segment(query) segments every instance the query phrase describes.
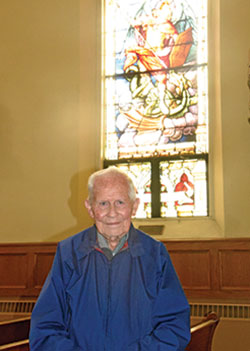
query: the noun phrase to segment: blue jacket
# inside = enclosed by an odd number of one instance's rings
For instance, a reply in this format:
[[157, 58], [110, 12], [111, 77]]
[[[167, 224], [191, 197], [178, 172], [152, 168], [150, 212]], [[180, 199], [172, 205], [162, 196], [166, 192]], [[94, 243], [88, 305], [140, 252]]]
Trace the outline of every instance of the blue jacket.
[[32, 313], [30, 337], [30, 351], [37, 351], [176, 351], [184, 350], [190, 339], [189, 306], [168, 254], [164, 245], [142, 232], [136, 229], [131, 225], [128, 242], [128, 248], [120, 252], [109, 261], [101, 251], [96, 249], [96, 230], [94, 226], [59, 243], [51, 271], [48, 276]]

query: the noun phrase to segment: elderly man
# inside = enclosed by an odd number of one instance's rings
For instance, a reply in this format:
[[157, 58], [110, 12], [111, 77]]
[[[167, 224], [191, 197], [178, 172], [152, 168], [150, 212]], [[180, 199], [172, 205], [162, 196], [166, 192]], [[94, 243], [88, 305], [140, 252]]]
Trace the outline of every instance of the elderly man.
[[89, 215], [94, 219], [95, 225], [59, 243], [53, 265], [42, 290], [32, 314], [30, 337], [30, 351], [160, 351], [184, 350], [190, 338], [189, 313], [189, 306], [164, 245], [142, 232], [135, 229], [131, 223], [131, 218], [136, 212], [139, 203], [133, 183], [127, 175], [113, 166], [95, 173], [88, 180], [89, 197], [85, 202]]

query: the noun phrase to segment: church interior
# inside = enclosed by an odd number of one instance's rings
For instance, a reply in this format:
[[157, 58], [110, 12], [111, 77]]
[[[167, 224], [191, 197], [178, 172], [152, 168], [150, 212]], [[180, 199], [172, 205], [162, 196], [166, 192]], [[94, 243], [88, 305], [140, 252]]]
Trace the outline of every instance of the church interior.
[[[22, 0], [1, 0], [0, 5], [0, 128], [1, 160], [0, 183], [1, 187], [0, 275], [0, 325], [5, 316], [29, 316], [53, 260], [57, 242], [82, 230], [93, 224], [83, 204], [87, 194], [87, 179], [92, 172], [102, 167], [103, 156], [102, 113], [102, 70], [101, 1], [97, 0]], [[169, 252], [190, 304], [192, 322], [201, 320], [206, 313], [213, 311], [221, 318], [213, 338], [212, 351], [250, 351], [250, 118], [250, 91], [248, 85], [250, 61], [250, 0], [229, 1], [223, 0], [209, 0], [208, 18], [209, 166], [209, 217], [174, 219], [134, 219], [134, 224], [165, 244]]]

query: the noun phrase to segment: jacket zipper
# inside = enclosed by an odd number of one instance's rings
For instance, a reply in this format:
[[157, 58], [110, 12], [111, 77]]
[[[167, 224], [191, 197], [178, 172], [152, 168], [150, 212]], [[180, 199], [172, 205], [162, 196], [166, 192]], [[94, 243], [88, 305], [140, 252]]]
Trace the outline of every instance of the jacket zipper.
[[[111, 261], [109, 261], [108, 264], [108, 283], [107, 300], [107, 307], [106, 324], [105, 331], [108, 342], [109, 345], [109, 330], [110, 318], [111, 300], [111, 280], [112, 268]], [[109, 350], [108, 344], [107, 346], [107, 350]]]

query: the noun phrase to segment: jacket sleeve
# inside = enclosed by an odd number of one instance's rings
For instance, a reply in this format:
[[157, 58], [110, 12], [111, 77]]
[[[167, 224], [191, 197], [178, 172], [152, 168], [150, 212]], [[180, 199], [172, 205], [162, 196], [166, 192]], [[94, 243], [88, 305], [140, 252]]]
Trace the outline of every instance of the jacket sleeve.
[[64, 267], [60, 256], [60, 244], [59, 244], [51, 270], [45, 282], [39, 297], [33, 310], [31, 318], [31, 324], [29, 340], [30, 342], [30, 351], [87, 351], [74, 344], [74, 341], [70, 339], [68, 331], [68, 323], [70, 319], [70, 312], [68, 307], [65, 289], [65, 282], [70, 278], [70, 270]]
[[158, 293], [154, 307], [153, 316], [153, 329], [151, 333], [145, 336], [136, 343], [132, 344], [128, 349], [128, 351], [153, 351], [157, 350], [162, 351], [184, 351], [190, 340], [190, 308], [177, 275], [174, 268], [168, 253], [163, 244], [161, 244], [160, 255], [161, 256], [162, 268], [161, 276], [159, 282]]

